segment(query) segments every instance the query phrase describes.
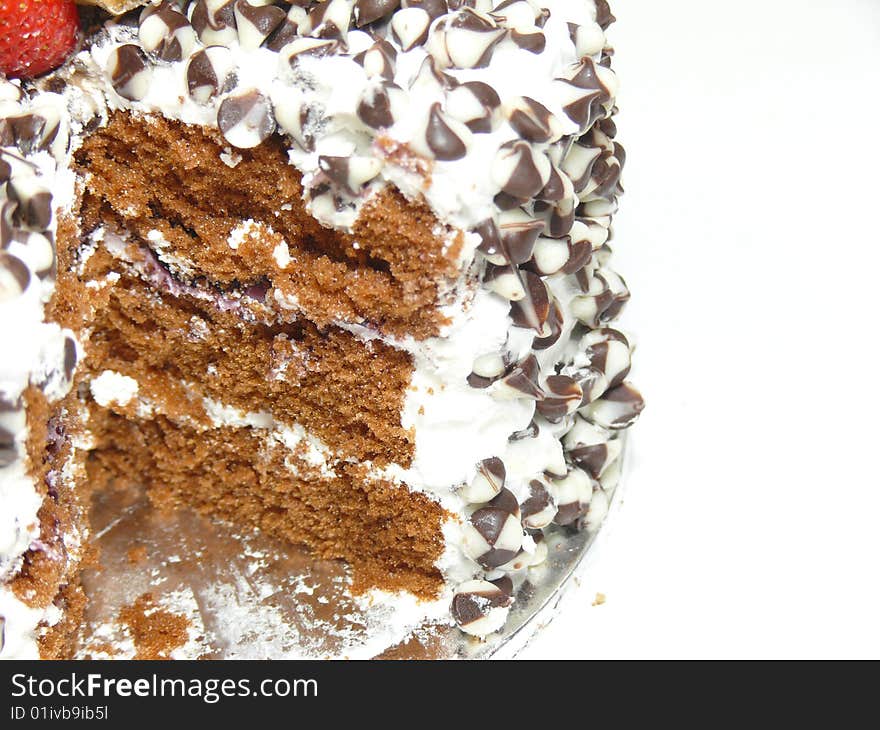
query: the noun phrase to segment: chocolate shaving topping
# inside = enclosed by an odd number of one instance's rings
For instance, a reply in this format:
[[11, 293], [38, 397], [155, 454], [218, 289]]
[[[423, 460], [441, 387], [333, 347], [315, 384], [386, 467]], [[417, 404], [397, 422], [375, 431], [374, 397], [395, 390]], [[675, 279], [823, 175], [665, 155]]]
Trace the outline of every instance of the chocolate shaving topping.
[[367, 24], [372, 23], [390, 14], [400, 6], [400, 0], [356, 0], [354, 7], [354, 15], [356, 27], [360, 28]]
[[463, 158], [467, 153], [466, 145], [450, 127], [441, 111], [439, 103], [434, 103], [431, 107], [425, 132], [425, 140], [428, 147], [432, 152], [437, 160], [450, 161]]

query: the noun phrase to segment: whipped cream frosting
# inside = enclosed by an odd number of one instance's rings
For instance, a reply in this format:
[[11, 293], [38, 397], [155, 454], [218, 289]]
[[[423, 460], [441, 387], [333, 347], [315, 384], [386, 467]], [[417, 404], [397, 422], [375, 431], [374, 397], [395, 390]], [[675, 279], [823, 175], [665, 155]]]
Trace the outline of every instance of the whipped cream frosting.
[[[308, 211], [326, 226], [350, 231], [362, 206], [386, 185], [428, 203], [444, 230], [463, 231], [459, 279], [446, 293], [449, 325], [427, 341], [387, 336], [352, 320], [334, 323], [366, 340], [378, 338], [410, 353], [416, 366], [400, 419], [416, 438], [413, 463], [374, 468], [374, 475], [432, 495], [455, 516], [444, 528], [447, 549], [438, 564], [447, 578], [452, 618], [467, 632], [482, 636], [500, 627], [513, 599], [515, 582], [547, 554], [541, 531], [552, 524], [597, 526], [618, 476], [620, 433], [636, 419], [644, 404], [627, 379], [632, 348], [626, 336], [608, 326], [630, 297], [625, 282], [608, 267], [610, 230], [624, 157], [612, 121], [616, 86], [604, 31], [613, 19], [604, 0], [478, 0], [474, 2], [335, 0], [285, 10], [260, 1], [161, 2], [107, 23], [54, 78], [23, 90], [17, 82], [0, 81], [0, 172], [5, 183], [0, 281], [0, 335], [22, 346], [0, 364], [0, 500], [0, 580], [10, 577], [38, 536], [40, 496], [31, 480], [23, 447], [27, 432], [20, 396], [29, 384], [42, 388], [51, 401], [65, 395], [80, 348], [69, 334], [44, 321], [43, 307], [52, 295], [54, 221], [74, 200], [70, 156], [87, 132], [103, 125], [118, 108], [216, 128], [229, 144], [221, 159], [234, 167], [237, 149], [256, 146], [276, 132], [287, 138], [290, 163], [302, 173]], [[6, 587], [0, 587], [0, 656], [35, 656], [40, 627], [58, 619], [55, 607], [29, 608]], [[333, 463], [325, 445], [296, 424], [281, 427], [256, 414], [240, 414], [214, 402], [208, 408], [217, 423], [258, 422], [291, 448], [307, 441], [318, 467]], [[124, 405], [137, 397], [138, 383], [109, 370], [90, 383], [96, 401]], [[161, 256], [161, 237], [144, 242]], [[115, 247], [94, 231], [91, 244]]]

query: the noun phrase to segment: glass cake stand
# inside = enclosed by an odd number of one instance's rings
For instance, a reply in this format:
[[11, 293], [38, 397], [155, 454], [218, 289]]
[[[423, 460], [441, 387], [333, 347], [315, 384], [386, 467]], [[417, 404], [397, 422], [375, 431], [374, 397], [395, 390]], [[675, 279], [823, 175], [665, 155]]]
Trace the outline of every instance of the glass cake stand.
[[[173, 658], [243, 659], [366, 658], [423, 659], [513, 657], [552, 616], [564, 589], [601, 531], [554, 528], [547, 537], [549, 558], [541, 565], [528, 570], [504, 629], [481, 642], [448, 625], [447, 606], [438, 606], [432, 620], [411, 601], [376, 594], [354, 599], [348, 591], [351, 576], [345, 563], [316, 559], [302, 548], [258, 534], [239, 533], [188, 510], [162, 513], [152, 508], [142, 493], [113, 491], [96, 495], [92, 511], [93, 534], [100, 552], [100, 568], [86, 570], [83, 579], [89, 600], [78, 658], [148, 658], [138, 642], [138, 631], [119, 614], [137, 603], [144, 608], [140, 634], [149, 633], [151, 619], [162, 632], [162, 617], [174, 616], [178, 626], [185, 625], [188, 638], [167, 653]], [[619, 500], [619, 485], [611, 501], [613, 512]]]

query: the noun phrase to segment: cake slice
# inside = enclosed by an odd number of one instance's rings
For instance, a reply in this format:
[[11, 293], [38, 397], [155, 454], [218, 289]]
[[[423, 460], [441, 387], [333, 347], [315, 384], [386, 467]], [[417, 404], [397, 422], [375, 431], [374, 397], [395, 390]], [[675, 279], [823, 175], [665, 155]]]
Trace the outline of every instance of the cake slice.
[[630, 296], [625, 283], [610, 267], [610, 230], [624, 157], [612, 119], [616, 84], [604, 31], [613, 19], [604, 0], [515, 0], [459, 3], [442, 0], [332, 0], [300, 4], [168, 0], [117, 14], [84, 12], [82, 48], [57, 71], [32, 81], [0, 80], [0, 335], [6, 346], [0, 371], [0, 657], [68, 658], [74, 652], [85, 601], [78, 576], [90, 559], [88, 509], [93, 491], [137, 484], [158, 508], [191, 507], [233, 525], [258, 529], [351, 564], [354, 591], [407, 591], [426, 603], [442, 601], [461, 630], [482, 637], [502, 627], [519, 582], [546, 557], [543, 532], [556, 526], [597, 527], [619, 476], [621, 434], [643, 410], [642, 398], [628, 380], [631, 345], [611, 324]]

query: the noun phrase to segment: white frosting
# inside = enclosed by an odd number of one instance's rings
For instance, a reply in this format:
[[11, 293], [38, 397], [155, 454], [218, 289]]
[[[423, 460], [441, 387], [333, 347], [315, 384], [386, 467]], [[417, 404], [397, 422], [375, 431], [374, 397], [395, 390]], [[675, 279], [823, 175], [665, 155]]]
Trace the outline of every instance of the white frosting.
[[139, 387], [138, 381], [130, 377], [111, 370], [106, 370], [89, 382], [92, 396], [99, 405], [107, 407], [113, 404], [124, 406], [128, 404], [138, 395]]

